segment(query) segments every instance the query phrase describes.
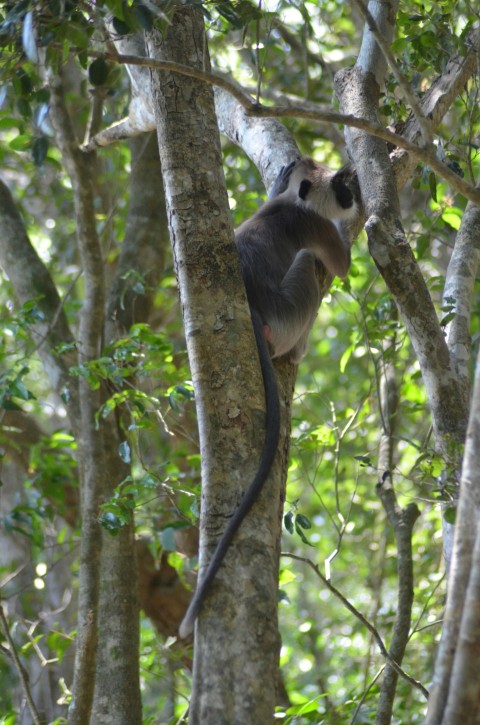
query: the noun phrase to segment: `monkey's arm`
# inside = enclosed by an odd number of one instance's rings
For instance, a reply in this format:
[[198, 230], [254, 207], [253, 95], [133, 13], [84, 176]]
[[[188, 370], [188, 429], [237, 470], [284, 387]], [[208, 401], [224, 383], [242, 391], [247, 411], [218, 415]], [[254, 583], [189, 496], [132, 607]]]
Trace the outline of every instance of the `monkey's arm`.
[[350, 264], [350, 249], [349, 245], [343, 237], [336, 225], [331, 221], [317, 215], [311, 215], [311, 225], [306, 248], [312, 250], [319, 261], [321, 261], [330, 273], [342, 278], [347, 275]]

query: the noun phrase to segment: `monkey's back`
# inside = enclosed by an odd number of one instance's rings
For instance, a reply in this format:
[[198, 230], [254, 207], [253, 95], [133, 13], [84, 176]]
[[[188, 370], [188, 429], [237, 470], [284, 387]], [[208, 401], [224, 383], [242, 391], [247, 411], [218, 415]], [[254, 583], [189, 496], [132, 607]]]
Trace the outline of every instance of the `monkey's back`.
[[349, 267], [349, 250], [341, 238], [334, 224], [306, 206], [281, 195], [263, 205], [255, 215], [241, 225], [236, 232], [235, 238], [240, 260], [242, 273], [250, 305], [259, 310], [265, 309], [277, 292], [296, 255], [302, 248], [311, 249], [318, 260], [322, 261], [333, 274], [344, 275]]
[[299, 225], [303, 226], [301, 219], [308, 216], [293, 202], [288, 202], [283, 199], [276, 199], [264, 204], [256, 214], [237, 229], [235, 239], [239, 255], [242, 273], [250, 305], [258, 309], [263, 309], [266, 301], [274, 295], [291, 265], [296, 254], [302, 246], [298, 233]]

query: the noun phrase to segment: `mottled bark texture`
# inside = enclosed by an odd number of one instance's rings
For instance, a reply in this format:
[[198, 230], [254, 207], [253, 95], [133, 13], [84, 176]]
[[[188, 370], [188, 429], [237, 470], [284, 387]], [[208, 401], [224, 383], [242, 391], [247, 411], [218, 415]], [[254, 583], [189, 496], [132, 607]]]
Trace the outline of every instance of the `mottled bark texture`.
[[[80, 406], [79, 457], [82, 530], [80, 558], [78, 620], [73, 695], [69, 711], [69, 725], [83, 725], [88, 722], [133, 725], [142, 721], [138, 668], [138, 604], [133, 543], [133, 519], [116, 538], [105, 538], [99, 523], [99, 507], [104, 496], [110, 496], [127, 472], [118, 456], [119, 432], [115, 417], [97, 423], [96, 415], [109, 393], [105, 385], [93, 391], [85, 378], [79, 377]], [[100, 355], [104, 335], [105, 313], [105, 280], [103, 255], [96, 227], [95, 204], [95, 160], [93, 156], [81, 153], [63, 93], [61, 78], [55, 77], [50, 80], [51, 100], [50, 115], [64, 163], [72, 183], [76, 220], [76, 230], [84, 284], [84, 298], [79, 320], [78, 349], [80, 363], [88, 363]], [[106, 546], [102, 555], [102, 536]], [[117, 599], [112, 602], [112, 591]]]
[[[102, 539], [98, 612], [98, 643], [96, 659], [95, 690], [90, 725], [140, 725], [142, 721], [142, 709], [139, 682], [139, 611], [133, 516], [131, 521], [120, 529], [115, 536], [102, 528]], [[104, 466], [103, 497], [108, 500], [113, 494], [115, 488], [130, 474], [130, 469], [119, 457], [119, 446], [122, 439], [117, 422], [114, 417], [104, 428], [101, 462]]]
[[[479, 707], [470, 691], [476, 686], [468, 678], [462, 686], [462, 692], [454, 692], [452, 677], [456, 677], [455, 689], [458, 688], [458, 672], [465, 676], [465, 658], [467, 654], [473, 656], [477, 642], [476, 626], [477, 608], [474, 598], [478, 583], [479, 552], [478, 547], [480, 481], [478, 475], [478, 430], [480, 386], [478, 380], [479, 369], [477, 360], [475, 385], [473, 395], [462, 472], [453, 541], [453, 551], [449, 570], [448, 593], [441, 640], [437, 656], [427, 718], [427, 724], [454, 723], [452, 713], [465, 711], [469, 701], [472, 713]], [[480, 215], [479, 208], [468, 203], [457, 238], [447, 272], [444, 294], [444, 303], [452, 306], [456, 314], [447, 329], [448, 344], [463, 393], [467, 395], [470, 389], [469, 376], [471, 342], [469, 332], [473, 288], [479, 261]], [[470, 642], [471, 650], [467, 648], [462, 636]]]
[[430, 725], [455, 725], [459, 723], [471, 723], [475, 725], [480, 721], [480, 681], [478, 677], [478, 663], [480, 659], [480, 538], [479, 530], [480, 508], [480, 360], [477, 356], [475, 380], [460, 486], [460, 496], [455, 529], [454, 553], [451, 568], [444, 628], [435, 668], [435, 672], [426, 722]]
[[457, 378], [465, 399], [470, 397], [471, 362], [472, 344], [470, 332], [474, 288], [480, 261], [480, 208], [472, 202], [468, 202], [462, 221], [461, 227], [456, 236], [455, 244], [448, 267], [443, 296], [443, 303], [454, 315], [447, 327], [447, 343], [454, 365]]
[[[210, 86], [185, 77], [152, 70], [152, 84], [169, 222], [193, 382], [195, 387], [202, 458], [202, 487], [200, 552], [200, 571], [204, 567], [226, 523], [252, 478], [259, 459], [264, 435], [264, 396], [251, 324], [233, 239], [212, 90]], [[280, 455], [264, 491], [235, 539], [197, 622], [195, 638], [193, 693], [188, 717], [190, 723], [268, 723], [272, 719], [279, 648], [277, 618], [278, 545], [283, 481]], [[177, 7], [165, 37], [153, 32], [147, 40], [150, 57], [172, 60], [203, 68], [208, 58], [201, 11], [193, 6]]]

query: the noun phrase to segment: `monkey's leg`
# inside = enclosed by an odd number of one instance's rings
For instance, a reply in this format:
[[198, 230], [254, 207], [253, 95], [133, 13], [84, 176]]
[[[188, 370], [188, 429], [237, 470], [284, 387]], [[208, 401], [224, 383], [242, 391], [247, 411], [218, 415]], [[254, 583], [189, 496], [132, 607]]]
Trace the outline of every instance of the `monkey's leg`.
[[315, 255], [311, 250], [302, 249], [297, 253], [291, 266], [282, 281], [274, 300], [274, 309], [272, 318], [267, 320], [271, 330], [271, 339], [274, 349], [274, 357], [278, 357], [290, 351], [294, 351], [293, 357], [297, 362], [303, 354], [308, 333], [316, 317], [320, 301], [320, 292], [315, 272]]

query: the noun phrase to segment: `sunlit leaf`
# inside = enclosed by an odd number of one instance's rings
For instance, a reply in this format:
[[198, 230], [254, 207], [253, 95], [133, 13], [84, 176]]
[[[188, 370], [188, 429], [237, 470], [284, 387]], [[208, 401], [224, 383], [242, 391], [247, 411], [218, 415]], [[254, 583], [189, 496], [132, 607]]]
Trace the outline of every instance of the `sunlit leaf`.
[[131, 461], [131, 452], [130, 447], [127, 441], [122, 441], [119, 446], [119, 455], [123, 462], [128, 463], [132, 462]]
[[25, 54], [29, 60], [35, 63], [38, 61], [37, 45], [34, 24], [34, 20], [32, 11], [28, 11], [25, 16], [23, 23], [22, 34], [22, 42]]

